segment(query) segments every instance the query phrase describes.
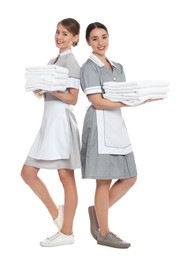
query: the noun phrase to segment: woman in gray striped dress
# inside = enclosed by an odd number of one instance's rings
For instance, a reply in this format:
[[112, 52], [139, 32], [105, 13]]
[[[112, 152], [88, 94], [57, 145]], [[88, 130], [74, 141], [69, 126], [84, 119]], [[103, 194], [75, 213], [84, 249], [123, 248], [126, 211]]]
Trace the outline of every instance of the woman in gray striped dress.
[[120, 82], [125, 81], [125, 76], [123, 68], [121, 64], [109, 60], [105, 55], [109, 42], [109, 37], [107, 28], [99, 22], [89, 24], [86, 30], [86, 40], [88, 44], [92, 49], [92, 53], [88, 60], [81, 66], [81, 85], [82, 89], [91, 103], [91, 105], [87, 111], [85, 117], [82, 134], [81, 162], [82, 164], [82, 178], [96, 179], [96, 187], [94, 205], [89, 207], [90, 225], [92, 236], [96, 239], [98, 244], [118, 248], [129, 248], [131, 244], [121, 239], [110, 230], [108, 222], [108, 218], [109, 208], [122, 198], [135, 183], [137, 176], [137, 172], [133, 153], [130, 140], [127, 131], [120, 109], [126, 105], [120, 102], [113, 102], [103, 98], [103, 83], [109, 81]]

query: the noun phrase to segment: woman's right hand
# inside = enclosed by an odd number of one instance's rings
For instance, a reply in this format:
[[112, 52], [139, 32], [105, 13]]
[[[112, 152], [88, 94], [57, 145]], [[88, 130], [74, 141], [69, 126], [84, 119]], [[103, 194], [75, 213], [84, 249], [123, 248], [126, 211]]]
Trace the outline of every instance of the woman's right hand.
[[33, 92], [36, 97], [40, 99], [41, 97], [42, 99], [43, 95], [40, 89], [36, 90], [33, 91]]

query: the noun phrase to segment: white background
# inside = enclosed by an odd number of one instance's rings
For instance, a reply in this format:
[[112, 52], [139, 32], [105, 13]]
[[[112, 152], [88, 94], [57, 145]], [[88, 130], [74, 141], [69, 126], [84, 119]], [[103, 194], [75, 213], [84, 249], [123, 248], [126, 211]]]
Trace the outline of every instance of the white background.
[[[63, 1], [58, 0], [48, 1], [44, 0], [20, 1], [7, 0], [0, 3], [0, 60], [1, 89], [0, 110], [1, 125], [0, 130], [0, 151], [1, 155], [0, 182], [0, 203], [1, 207], [0, 220], [0, 259], [7, 259], [98, 259], [127, 259], [131, 260], [188, 259], [187, 246], [188, 220], [187, 207], [188, 190], [187, 185], [187, 154], [188, 140], [187, 113], [188, 109], [187, 100], [188, 91], [187, 86], [188, 51], [187, 28], [188, 21], [186, 0], [143, 0], [89, 1], [79, 0]], [[106, 247], [98, 246], [91, 236], [89, 230], [88, 206], [93, 204], [93, 199], [95, 184], [95, 180], [82, 180], [80, 170], [75, 171], [78, 189], [79, 202], [74, 225], [75, 245], [52, 248], [41, 248], [39, 244], [40, 240], [54, 234], [56, 230], [46, 209], [38, 199], [25, 184], [20, 177], [20, 171], [29, 149], [40, 126], [43, 110], [43, 101], [35, 98], [32, 93], [26, 93], [24, 89], [24, 66], [29, 65], [45, 65], [49, 59], [56, 56], [58, 51], [55, 46], [54, 37], [57, 22], [67, 17], [72, 17], [78, 20], [81, 26], [81, 35], [79, 45], [73, 51], [81, 65], [88, 57], [91, 51], [85, 41], [85, 29], [89, 23], [97, 21], [104, 23], [108, 28], [110, 36], [110, 45], [107, 55], [110, 59], [121, 63], [124, 67], [127, 80], [166, 80], [170, 82], [170, 90], [168, 99], [133, 108], [126, 108], [122, 110], [132, 143], [138, 168], [138, 181], [128, 194], [110, 210], [110, 226], [112, 231], [133, 244], [128, 250], [122, 250]], [[58, 205], [63, 202], [63, 191], [55, 171], [41, 170], [40, 174]], [[88, 102], [81, 90], [78, 103], [74, 108], [81, 134], [83, 120]]]

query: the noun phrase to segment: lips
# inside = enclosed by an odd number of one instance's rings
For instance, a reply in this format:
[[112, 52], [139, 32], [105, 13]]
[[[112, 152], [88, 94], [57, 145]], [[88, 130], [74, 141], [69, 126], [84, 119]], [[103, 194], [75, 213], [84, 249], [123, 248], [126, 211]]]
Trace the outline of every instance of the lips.
[[98, 47], [97, 49], [101, 51], [102, 51], [106, 48], [104, 47]]
[[58, 44], [63, 44], [65, 42], [55, 42]]

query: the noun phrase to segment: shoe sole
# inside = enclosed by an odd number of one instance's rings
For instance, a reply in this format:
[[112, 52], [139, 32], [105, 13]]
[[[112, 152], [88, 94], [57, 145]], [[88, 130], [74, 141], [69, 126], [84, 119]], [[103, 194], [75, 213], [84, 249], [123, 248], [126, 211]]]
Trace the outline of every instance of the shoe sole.
[[105, 243], [97, 241], [97, 244], [110, 247], [117, 248], [126, 249], [130, 247], [132, 245], [128, 243], [129, 244], [124, 245], [118, 244], [107, 243], [103, 242]]
[[74, 244], [74, 241], [71, 241], [66, 243], [52, 244], [50, 245], [48, 244], [49, 245], [45, 244], [47, 245], [40, 243], [41, 248], [42, 247], [54, 247], [58, 246], [67, 245]]
[[88, 209], [88, 211], [90, 219], [90, 230], [92, 235], [95, 240], [97, 240], [98, 234], [97, 236], [97, 231], [99, 227], [97, 221], [95, 211], [93, 206], [90, 206]]

